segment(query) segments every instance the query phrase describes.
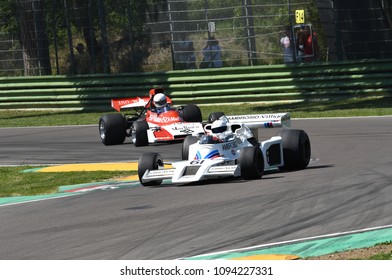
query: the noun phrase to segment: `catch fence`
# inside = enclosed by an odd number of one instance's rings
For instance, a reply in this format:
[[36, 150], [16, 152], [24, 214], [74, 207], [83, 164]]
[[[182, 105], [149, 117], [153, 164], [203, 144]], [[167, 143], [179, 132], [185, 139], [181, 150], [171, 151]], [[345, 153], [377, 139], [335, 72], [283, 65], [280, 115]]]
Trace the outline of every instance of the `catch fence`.
[[222, 62], [218, 67], [250, 66], [283, 63], [283, 55], [279, 41], [285, 28], [294, 24], [294, 11], [299, 8], [305, 11], [307, 23], [312, 23], [315, 31], [321, 33], [321, 29], [317, 21], [317, 10], [313, 0], [124, 0], [4, 0], [0, 6], [0, 76], [72, 75], [77, 74], [150, 72], [199, 68], [204, 57], [203, 50], [208, 42], [218, 41], [222, 52], [215, 58]]

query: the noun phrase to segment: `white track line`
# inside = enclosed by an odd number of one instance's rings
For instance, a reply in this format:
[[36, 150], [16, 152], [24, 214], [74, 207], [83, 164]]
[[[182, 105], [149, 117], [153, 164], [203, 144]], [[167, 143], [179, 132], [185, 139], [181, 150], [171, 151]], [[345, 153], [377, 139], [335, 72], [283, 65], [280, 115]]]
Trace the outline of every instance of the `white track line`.
[[326, 238], [335, 237], [351, 234], [361, 233], [369, 231], [384, 229], [388, 228], [392, 228], [392, 225], [385, 225], [387, 226], [382, 226], [376, 227], [357, 230], [337, 233], [330, 234], [311, 237], [297, 239], [280, 242], [272, 243], [267, 244], [241, 248], [223, 251], [217, 252], [198, 255], [190, 257], [187, 257], [187, 259], [191, 258], [209, 256], [237, 252], [253, 250], [267, 248], [269, 247], [285, 245], [295, 243], [320, 239]]

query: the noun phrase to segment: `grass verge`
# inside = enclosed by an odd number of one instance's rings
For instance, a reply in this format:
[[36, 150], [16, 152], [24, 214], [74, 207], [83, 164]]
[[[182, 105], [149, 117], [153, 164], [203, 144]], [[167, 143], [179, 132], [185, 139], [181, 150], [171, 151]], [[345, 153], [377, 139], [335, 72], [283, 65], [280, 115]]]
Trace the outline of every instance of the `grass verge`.
[[[377, 116], [392, 115], [392, 97], [384, 97], [382, 98], [364, 98], [344, 100], [337, 100], [314, 102], [304, 102], [285, 104], [246, 103], [239, 105], [230, 105], [200, 106], [203, 116], [206, 121], [210, 112], [222, 111], [229, 115], [246, 114], [286, 112], [290, 112], [292, 118], [342, 117], [363, 116]], [[69, 125], [84, 125], [97, 124], [101, 115], [108, 113], [112, 113], [115, 111], [105, 112], [63, 111], [14, 111], [0, 111], [0, 127], [17, 127], [40, 126]]]
[[0, 197], [27, 196], [56, 193], [61, 185], [62, 186], [90, 183], [111, 180], [136, 174], [136, 171], [103, 171], [81, 172], [52, 172], [48, 173], [38, 172], [22, 172], [25, 170], [35, 168], [30, 166], [20, 166], [18, 167], [0, 167], [0, 180], [2, 183], [0, 187]]

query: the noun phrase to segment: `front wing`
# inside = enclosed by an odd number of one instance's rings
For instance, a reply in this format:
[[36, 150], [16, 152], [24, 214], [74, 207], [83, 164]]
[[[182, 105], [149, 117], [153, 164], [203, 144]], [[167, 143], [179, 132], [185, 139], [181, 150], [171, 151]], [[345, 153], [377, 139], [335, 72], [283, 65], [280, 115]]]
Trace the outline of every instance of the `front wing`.
[[211, 159], [188, 161], [182, 161], [173, 163], [173, 168], [153, 170], [147, 170], [141, 179], [143, 183], [151, 181], [170, 179], [172, 180], [172, 183], [187, 183], [196, 182], [208, 179], [218, 178], [225, 177], [236, 177], [240, 176], [240, 169], [238, 165], [219, 165], [226, 161], [222, 158], [217, 159]]

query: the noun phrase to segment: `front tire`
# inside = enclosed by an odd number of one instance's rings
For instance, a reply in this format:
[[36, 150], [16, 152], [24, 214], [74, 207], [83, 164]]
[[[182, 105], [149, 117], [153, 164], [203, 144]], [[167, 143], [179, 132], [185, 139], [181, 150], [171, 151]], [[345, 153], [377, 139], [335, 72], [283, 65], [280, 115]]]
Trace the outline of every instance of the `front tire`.
[[259, 146], [252, 146], [250, 147], [245, 147], [241, 150], [239, 159], [239, 163], [242, 177], [247, 180], [252, 179], [260, 179], [264, 172], [264, 159], [263, 154]]
[[186, 105], [182, 110], [182, 119], [186, 122], [202, 122], [202, 116], [200, 108], [197, 105], [193, 104], [188, 104], [190, 105]]
[[142, 178], [146, 171], [149, 170], [156, 170], [164, 166], [162, 158], [159, 153], [145, 153], [140, 156], [138, 163], [138, 175], [140, 183], [144, 186], [151, 186], [160, 185], [162, 182], [162, 180], [153, 181], [147, 182], [142, 183]]
[[101, 142], [105, 145], [114, 145], [121, 144], [125, 141], [126, 135], [126, 122], [124, 118], [121, 114], [107, 114], [100, 117], [99, 124], [99, 131]]
[[133, 123], [132, 128], [132, 138], [133, 142], [136, 147], [145, 146], [146, 146], [149, 144], [148, 140], [148, 136], [147, 131], [149, 128], [148, 123], [144, 120], [140, 121], [137, 121]]
[[189, 146], [197, 142], [198, 140], [198, 138], [194, 136], [190, 135], [189, 135], [184, 139], [182, 147], [182, 160], [188, 160], [189, 150]]
[[279, 132], [278, 135], [282, 137], [282, 138], [284, 165], [281, 169], [290, 171], [294, 170], [298, 170], [305, 169], [308, 165], [310, 161], [311, 155], [311, 146], [309, 138], [306, 132], [302, 130], [288, 129]]

